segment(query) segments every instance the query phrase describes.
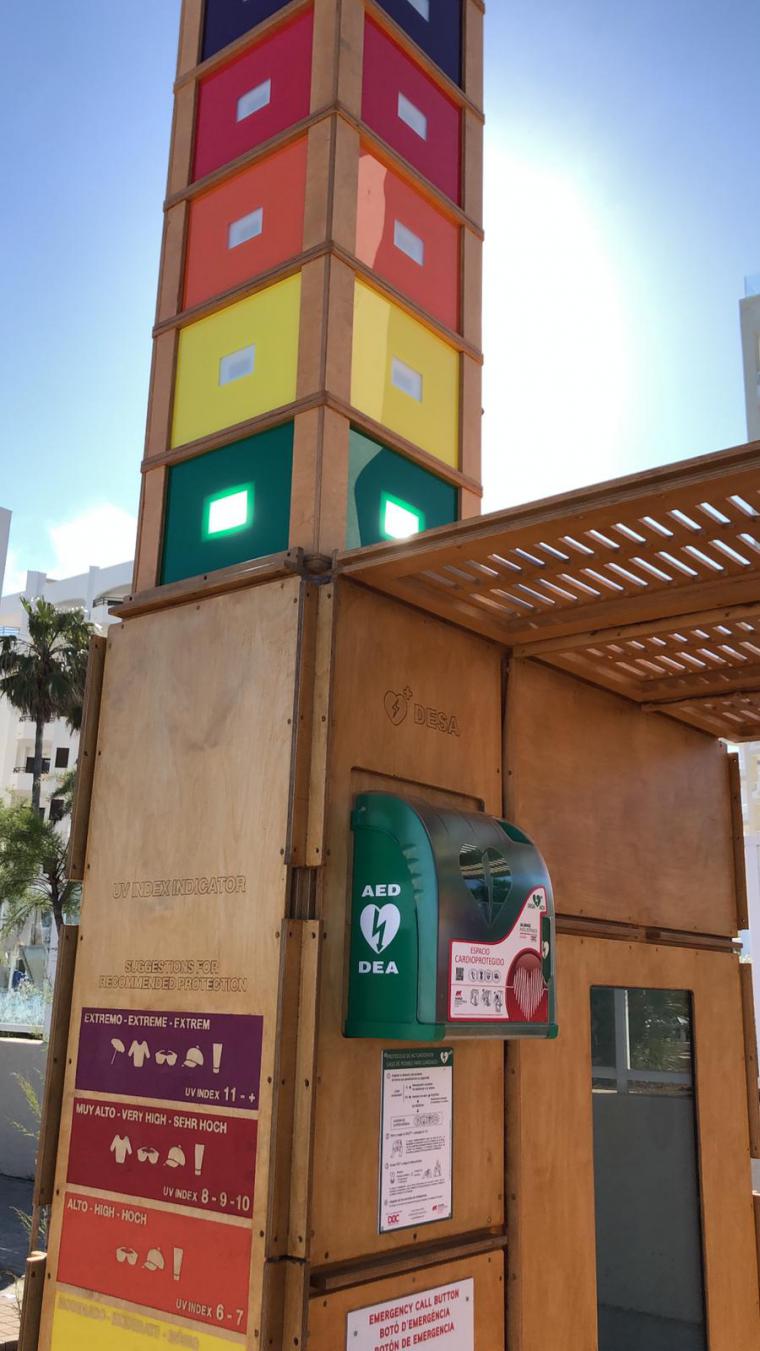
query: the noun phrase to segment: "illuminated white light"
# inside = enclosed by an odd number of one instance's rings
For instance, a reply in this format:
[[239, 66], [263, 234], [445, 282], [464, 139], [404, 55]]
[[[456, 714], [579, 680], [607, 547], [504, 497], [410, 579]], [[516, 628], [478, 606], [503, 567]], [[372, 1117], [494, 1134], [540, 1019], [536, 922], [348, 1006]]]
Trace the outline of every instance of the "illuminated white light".
[[403, 93], [399, 92], [398, 96], [397, 113], [399, 119], [412, 129], [421, 139], [427, 140], [428, 126], [426, 115], [411, 102]]
[[403, 506], [399, 503], [391, 499], [386, 499], [384, 506], [382, 530], [386, 537], [392, 539], [405, 539], [419, 532], [422, 525], [421, 514], [411, 509]]
[[424, 265], [424, 254], [425, 250], [424, 241], [396, 219], [394, 223], [394, 244], [397, 248], [420, 266]]
[[422, 402], [423, 386], [423, 379], [421, 374], [398, 359], [393, 357], [391, 378], [394, 386], [402, 392], [419, 402]]
[[260, 208], [231, 223], [228, 230], [228, 248], [232, 249], [261, 234], [263, 229], [263, 208]]
[[208, 534], [212, 535], [230, 531], [244, 527], [248, 523], [249, 511], [249, 489], [243, 489], [211, 501], [209, 505], [208, 518]]
[[221, 357], [219, 365], [219, 385], [222, 386], [252, 374], [254, 370], [255, 360], [255, 344]]
[[429, 21], [430, 15], [430, 0], [408, 0], [411, 5], [425, 20]]
[[236, 113], [236, 120], [240, 122], [269, 104], [271, 100], [271, 77], [238, 98]]

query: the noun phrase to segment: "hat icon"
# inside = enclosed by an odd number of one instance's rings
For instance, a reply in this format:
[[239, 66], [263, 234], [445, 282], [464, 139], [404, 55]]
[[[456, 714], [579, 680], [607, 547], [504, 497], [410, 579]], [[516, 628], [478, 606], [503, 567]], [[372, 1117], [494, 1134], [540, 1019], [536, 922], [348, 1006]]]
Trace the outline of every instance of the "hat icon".
[[186, 1159], [182, 1147], [178, 1146], [174, 1146], [170, 1148], [166, 1161], [166, 1166], [177, 1167], [184, 1167], [186, 1163]]
[[143, 1267], [151, 1271], [158, 1270], [164, 1270], [165, 1266], [165, 1261], [162, 1253], [159, 1249], [151, 1248], [148, 1253]]
[[189, 1049], [183, 1062], [183, 1067], [187, 1067], [194, 1068], [203, 1066], [204, 1062], [204, 1057], [199, 1047], [196, 1046]]

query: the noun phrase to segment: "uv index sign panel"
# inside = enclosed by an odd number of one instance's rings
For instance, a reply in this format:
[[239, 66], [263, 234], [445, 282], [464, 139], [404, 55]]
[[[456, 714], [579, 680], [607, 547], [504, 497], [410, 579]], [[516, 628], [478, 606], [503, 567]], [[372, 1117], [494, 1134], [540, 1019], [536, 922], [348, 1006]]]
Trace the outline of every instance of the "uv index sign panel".
[[459, 353], [403, 311], [360, 281], [355, 286], [351, 403], [360, 411], [454, 468], [459, 468]]
[[431, 315], [453, 331], [459, 327], [460, 257], [460, 228], [364, 147], [360, 155], [357, 209], [356, 254], [360, 260]]
[[180, 333], [173, 413], [172, 446], [176, 447], [253, 418], [265, 412], [292, 402], [296, 395], [301, 279], [299, 273], [184, 328]]
[[190, 203], [185, 277], [184, 308], [190, 308], [212, 297], [241, 285], [299, 253], [303, 245], [304, 201], [306, 178], [307, 143], [305, 138], [300, 138], [288, 146], [243, 170]]
[[263, 40], [248, 48], [239, 56], [201, 81], [199, 90], [195, 148], [194, 179], [201, 178], [276, 136], [308, 115], [310, 99], [313, 15], [309, 10]]

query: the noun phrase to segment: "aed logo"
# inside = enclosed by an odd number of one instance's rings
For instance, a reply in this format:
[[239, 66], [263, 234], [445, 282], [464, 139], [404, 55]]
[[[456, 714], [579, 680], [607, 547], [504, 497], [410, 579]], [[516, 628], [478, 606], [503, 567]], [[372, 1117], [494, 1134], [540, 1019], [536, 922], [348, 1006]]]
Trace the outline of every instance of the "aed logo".
[[402, 691], [386, 690], [384, 698], [384, 706], [386, 714], [393, 725], [398, 726], [406, 720], [411, 708], [413, 711], [413, 723], [450, 735], [461, 736], [457, 717], [442, 710], [413, 701], [413, 690], [407, 686]]
[[[360, 929], [365, 942], [378, 955], [385, 951], [393, 942], [401, 926], [401, 913], [397, 905], [387, 903], [382, 906], [371, 904], [364, 906], [360, 916]], [[398, 968], [395, 962], [360, 960], [358, 966], [359, 973], [383, 975], [398, 974]], [[400, 887], [396, 884], [381, 884], [375, 887], [365, 886], [362, 895], [400, 895]]]

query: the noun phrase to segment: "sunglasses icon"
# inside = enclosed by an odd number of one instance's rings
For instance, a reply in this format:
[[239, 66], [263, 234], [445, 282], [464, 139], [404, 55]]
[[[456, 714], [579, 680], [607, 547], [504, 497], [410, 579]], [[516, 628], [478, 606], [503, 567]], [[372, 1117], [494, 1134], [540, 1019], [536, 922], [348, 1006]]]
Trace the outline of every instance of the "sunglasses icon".
[[139, 1161], [143, 1162], [147, 1161], [154, 1165], [157, 1161], [160, 1153], [155, 1148], [149, 1147], [140, 1147], [138, 1150], [138, 1157]]
[[157, 1064], [162, 1064], [166, 1063], [170, 1066], [175, 1066], [177, 1059], [177, 1053], [173, 1051], [159, 1050], [154, 1057]]
[[116, 1249], [116, 1258], [119, 1263], [127, 1263], [133, 1267], [137, 1262], [138, 1254], [135, 1250], [122, 1247]]

